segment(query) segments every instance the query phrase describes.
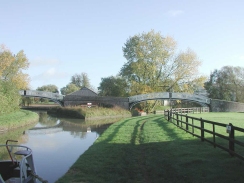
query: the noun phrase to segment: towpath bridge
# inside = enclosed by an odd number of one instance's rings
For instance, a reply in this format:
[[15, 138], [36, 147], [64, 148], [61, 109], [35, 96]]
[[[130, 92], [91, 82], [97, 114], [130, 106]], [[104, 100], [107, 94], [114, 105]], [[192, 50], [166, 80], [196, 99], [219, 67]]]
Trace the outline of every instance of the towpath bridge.
[[46, 98], [51, 100], [57, 103], [62, 106], [64, 106], [63, 100], [64, 96], [57, 93], [47, 92], [42, 91], [30, 90], [20, 90], [19, 93], [22, 96], [29, 97], [33, 97]]
[[204, 107], [208, 107], [210, 105], [211, 99], [206, 97], [202, 95], [198, 95], [187, 93], [181, 93], [163, 92], [158, 92], [160, 93], [155, 93], [143, 94], [129, 97], [129, 108], [131, 109], [134, 105], [143, 101], [150, 100], [157, 100], [161, 99], [172, 100], [185, 100], [194, 102], [199, 104]]
[[45, 92], [41, 91], [29, 90], [19, 90], [20, 95], [28, 97], [35, 97], [46, 98], [51, 100], [63, 106], [82, 105], [89, 103], [112, 104], [127, 109], [131, 110], [133, 106], [143, 101], [152, 100], [184, 100], [194, 102], [199, 104], [204, 107], [210, 107], [211, 112], [244, 112], [244, 103], [241, 103], [208, 98], [202, 95], [191, 94], [187, 93], [178, 93], [164, 92], [144, 94], [128, 97], [110, 97], [92, 96], [88, 96], [68, 95], [64, 96], [57, 93]]
[[21, 96], [46, 98], [58, 103], [62, 106], [66, 106], [66, 101], [68, 105], [72, 105], [72, 101], [74, 105], [76, 105], [80, 102], [87, 103], [91, 102], [104, 103], [121, 106], [121, 107], [125, 108], [130, 109], [135, 105], [143, 101], [152, 100], [157, 100], [161, 99], [170, 100], [186, 100], [198, 103], [202, 106], [209, 106], [211, 99], [201, 95], [197, 95], [186, 93], [179, 93], [163, 92], [155, 93], [143, 94], [124, 98], [122, 97], [109, 97], [89, 96], [85, 97], [85, 96], [80, 97], [75, 95], [74, 96], [70, 95], [65, 96], [55, 93], [41, 91], [29, 90], [21, 90], [19, 92]]

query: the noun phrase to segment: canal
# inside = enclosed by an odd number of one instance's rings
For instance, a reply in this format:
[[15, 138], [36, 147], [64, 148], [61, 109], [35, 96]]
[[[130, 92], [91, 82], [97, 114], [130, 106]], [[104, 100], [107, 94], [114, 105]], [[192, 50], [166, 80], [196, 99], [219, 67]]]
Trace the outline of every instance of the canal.
[[18, 140], [19, 144], [27, 146], [33, 150], [34, 160], [38, 175], [50, 183], [54, 182], [68, 171], [68, 170], [77, 159], [82, 154], [90, 147], [103, 131], [107, 129], [112, 123], [119, 119], [114, 119], [99, 121], [86, 121], [79, 119], [59, 118], [48, 115], [46, 111], [36, 111], [39, 115], [39, 121], [37, 124], [5, 133], [0, 135], [0, 139], [1, 143], [5, 143], [6, 139]]

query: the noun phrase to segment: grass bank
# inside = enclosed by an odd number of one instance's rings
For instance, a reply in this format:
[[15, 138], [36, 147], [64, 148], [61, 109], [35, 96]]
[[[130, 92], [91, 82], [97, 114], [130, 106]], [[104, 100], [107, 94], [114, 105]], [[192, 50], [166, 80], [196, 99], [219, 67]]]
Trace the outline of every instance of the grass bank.
[[2, 132], [17, 128], [25, 126], [38, 121], [39, 117], [38, 114], [30, 111], [24, 110], [18, 110], [20, 111], [11, 112], [13, 113], [5, 114], [0, 116], [0, 131]]
[[227, 153], [219, 149], [215, 149], [207, 143], [203, 142], [187, 133], [168, 122], [159, 115], [149, 115], [151, 116], [136, 117], [122, 120], [110, 126], [83, 155], [81, 155], [77, 161], [63, 177], [56, 182], [61, 183], [71, 182], [100, 183], [115, 182], [128, 183], [173, 182], [244, 182], [244, 177], [243, 173], [244, 169], [244, 163], [237, 158], [233, 158]]
[[55, 114], [59, 116], [64, 116], [76, 118], [85, 119], [101, 119], [110, 117], [114, 117], [131, 116], [131, 115], [130, 111], [117, 107], [112, 108], [94, 107], [89, 108], [87, 107], [56, 107], [54, 108], [50, 108], [52, 109], [48, 110], [48, 114]]
[[204, 113], [192, 114], [190, 113], [187, 115], [199, 118], [203, 118], [204, 119], [213, 121], [221, 123], [225, 123], [227, 124], [231, 123], [235, 126], [237, 126], [241, 128], [244, 128], [244, 113], [238, 112], [212, 112], [208, 113]]

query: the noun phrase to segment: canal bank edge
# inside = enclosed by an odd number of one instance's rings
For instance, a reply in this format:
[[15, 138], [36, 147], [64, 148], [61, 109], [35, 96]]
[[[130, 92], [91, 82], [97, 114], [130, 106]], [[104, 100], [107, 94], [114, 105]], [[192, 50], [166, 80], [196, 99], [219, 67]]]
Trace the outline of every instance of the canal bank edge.
[[39, 119], [39, 115], [37, 113], [21, 109], [21, 110], [16, 111], [8, 114], [1, 115], [0, 118], [0, 133], [3, 133], [8, 131], [11, 130], [21, 127], [29, 125], [35, 123], [37, 123]]
[[54, 115], [62, 117], [68, 117], [81, 119], [90, 120], [98, 119], [115, 118], [127, 117], [131, 117], [131, 112], [127, 110], [120, 108], [101, 108], [103, 107], [95, 108], [91, 108], [73, 107], [67, 107], [63, 108], [59, 107], [54, 107], [47, 110], [47, 113], [50, 115]]

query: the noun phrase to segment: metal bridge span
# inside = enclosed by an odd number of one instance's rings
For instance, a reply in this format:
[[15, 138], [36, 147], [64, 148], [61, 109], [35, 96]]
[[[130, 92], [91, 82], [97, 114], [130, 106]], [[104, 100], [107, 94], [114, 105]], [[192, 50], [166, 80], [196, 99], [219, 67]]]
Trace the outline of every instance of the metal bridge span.
[[158, 92], [160, 93], [155, 93], [143, 94], [129, 97], [129, 106], [130, 110], [135, 104], [142, 102], [140, 101], [153, 100], [163, 99], [172, 100], [186, 100], [194, 102], [201, 104], [200, 105], [205, 107], [210, 105], [211, 101], [211, 99], [206, 97], [202, 95], [198, 95], [187, 93], [180, 93], [162, 92]]
[[[169, 100], [186, 100], [198, 103], [203, 106], [209, 106], [211, 101], [211, 99], [206, 97], [202, 95], [197, 95], [186, 93], [178, 93], [164, 92], [160, 92], [158, 93], [154, 93], [144, 94], [133, 96], [127, 98], [123, 98], [123, 104], [126, 100], [126, 103], [128, 103], [126, 109], [127, 108], [131, 109], [134, 105], [141, 102], [141, 101], [152, 100], [164, 99]], [[28, 90], [22, 90], [18, 92], [20, 93], [20, 95], [28, 97], [34, 97], [47, 98], [53, 100], [53, 101], [58, 103], [62, 106], [65, 106], [65, 102], [69, 102], [68, 101], [71, 96], [67, 95], [70, 97], [64, 97], [64, 96], [57, 93], [46, 92], [42, 91]], [[74, 99], [77, 103], [77, 99], [78, 100], [82, 102], [103, 102], [107, 101], [112, 103], [110, 104], [114, 104], [118, 105], [120, 100], [121, 100], [122, 102], [121, 97], [101, 97], [97, 96], [93, 97], [89, 96], [85, 97], [85, 96], [77, 98], [74, 95]], [[124, 107], [125, 109], [125, 104]]]
[[205, 107], [206, 106], [210, 107], [212, 112], [244, 112], [244, 103], [240, 103], [231, 101], [226, 101], [215, 99], [211, 99], [206, 97], [202, 95], [197, 95], [186, 93], [176, 93], [166, 92], [154, 93], [144, 94], [133, 96], [127, 98], [119, 97], [111, 97], [89, 96], [75, 96], [70, 95], [64, 96], [57, 93], [45, 92], [41, 91], [29, 90], [19, 90], [20, 95], [28, 97], [34, 97], [47, 98], [52, 100], [58, 103], [62, 106], [71, 105], [81, 105], [81, 103], [91, 102], [98, 103], [105, 103], [119, 106], [126, 109], [130, 109], [136, 104], [142, 101], [163, 99], [170, 100], [185, 100], [195, 102]]
[[20, 90], [19, 93], [21, 96], [30, 97], [37, 97], [50, 99], [57, 103], [58, 103], [62, 106], [64, 105], [63, 100], [64, 96], [57, 93], [48, 92], [44, 91], [28, 90]]

